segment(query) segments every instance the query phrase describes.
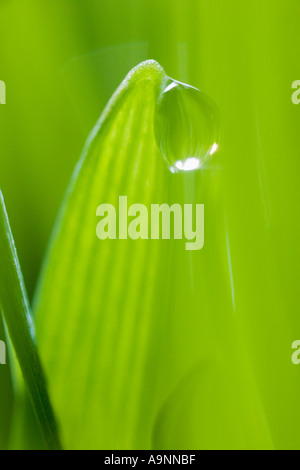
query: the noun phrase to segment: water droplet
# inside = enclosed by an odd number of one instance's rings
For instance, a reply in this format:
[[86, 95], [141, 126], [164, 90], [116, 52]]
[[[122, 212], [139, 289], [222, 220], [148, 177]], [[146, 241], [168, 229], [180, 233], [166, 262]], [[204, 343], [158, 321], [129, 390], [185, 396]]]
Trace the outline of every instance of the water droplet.
[[211, 99], [198, 89], [190, 86], [170, 79], [166, 85], [157, 104], [155, 115], [155, 121], [154, 126], [156, 139], [163, 156], [172, 172], [188, 171], [200, 169], [216, 152], [219, 148], [221, 133], [220, 117], [218, 109]]

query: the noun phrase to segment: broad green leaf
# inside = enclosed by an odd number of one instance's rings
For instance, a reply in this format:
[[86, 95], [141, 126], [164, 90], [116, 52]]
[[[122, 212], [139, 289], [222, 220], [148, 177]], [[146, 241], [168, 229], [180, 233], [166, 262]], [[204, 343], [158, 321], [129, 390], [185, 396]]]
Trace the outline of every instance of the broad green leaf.
[[2, 193], [0, 190], [0, 251], [1, 255], [0, 272], [0, 308], [3, 313], [5, 321], [12, 344], [19, 362], [23, 377], [46, 443], [50, 449], [60, 448], [60, 444], [55, 419], [49, 399], [43, 372], [40, 361], [35, 342], [35, 335], [31, 317], [30, 309], [25, 288], [10, 226], [3, 199]]
[[66, 448], [101, 448], [106, 449], [145, 448], [150, 447], [152, 428], [157, 409], [157, 395], [154, 384], [166, 320], [164, 309], [167, 298], [170, 242], [165, 240], [99, 240], [96, 235], [96, 211], [99, 204], [108, 203], [118, 208], [119, 195], [128, 195], [128, 205], [135, 203], [150, 204], [168, 202], [168, 172], [155, 142], [153, 127], [155, 106], [166, 79], [164, 72], [156, 62], [150, 61], [140, 65], [129, 74], [113, 97], [87, 143], [73, 178], [54, 231], [52, 243], [43, 271], [35, 302], [35, 310], [37, 325], [37, 338], [48, 379], [51, 397], [62, 429], [63, 443]]
[[159, 412], [153, 431], [153, 448], [157, 450], [188, 450], [201, 449], [210, 450], [219, 449], [226, 450], [265, 449], [272, 450], [274, 447], [264, 419], [264, 414], [256, 398], [256, 392], [248, 382], [249, 390], [245, 401], [247, 408], [240, 406], [241, 397], [235, 397], [237, 381], [229, 379], [219, 358], [204, 359], [186, 375], [182, 379], [167, 399]]
[[[192, 444], [194, 448], [234, 448], [268, 446], [272, 445], [247, 357], [238, 341], [238, 325], [233, 313], [232, 281], [228, 269], [225, 229], [218, 202], [220, 198], [218, 175], [207, 168], [202, 172], [175, 172], [169, 171], [157, 146], [154, 134], [154, 121], [165, 97], [162, 92], [173, 87], [159, 65], [151, 61], [142, 64], [131, 72], [113, 97], [88, 141], [73, 177], [55, 229], [35, 300], [37, 339], [48, 380], [50, 393], [62, 432], [63, 446], [68, 449], [118, 449], [183, 448]], [[207, 249], [193, 252], [185, 251], [182, 241], [113, 239], [100, 241], [96, 235], [98, 205], [105, 203], [115, 205], [118, 214], [119, 196], [128, 196], [128, 205], [139, 203], [149, 206], [154, 203], [205, 203], [209, 209], [206, 218]], [[159, 113], [166, 135], [167, 148], [189, 148], [191, 125], [196, 132], [203, 107], [191, 115], [179, 114], [180, 108], [173, 106]], [[206, 362], [209, 350], [213, 373], [202, 367]], [[238, 417], [231, 422], [230, 433], [224, 431], [229, 418], [233, 413]], [[213, 431], [219, 422], [223, 427], [217, 434]], [[219, 266], [216, 277], [212, 266]]]

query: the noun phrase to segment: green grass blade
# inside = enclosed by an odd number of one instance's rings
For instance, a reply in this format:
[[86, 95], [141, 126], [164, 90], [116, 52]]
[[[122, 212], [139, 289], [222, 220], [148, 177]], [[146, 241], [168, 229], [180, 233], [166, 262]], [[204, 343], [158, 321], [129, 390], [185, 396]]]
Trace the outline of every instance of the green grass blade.
[[1, 255], [0, 272], [0, 307], [4, 315], [5, 322], [23, 374], [24, 380], [27, 386], [29, 394], [47, 446], [51, 449], [58, 449], [60, 446], [56, 424], [47, 391], [45, 380], [37, 350], [34, 337], [34, 331], [31, 318], [29, 305], [15, 246], [2, 194], [0, 190], [0, 251]]
[[150, 446], [152, 424], [155, 418], [157, 397], [153, 391], [165, 318], [164, 310], [166, 300], [169, 240], [98, 240], [96, 236], [96, 209], [100, 204], [109, 203], [117, 207], [119, 195], [128, 195], [128, 206], [134, 203], [146, 204], [168, 202], [167, 180], [169, 173], [155, 143], [153, 124], [155, 106], [166, 76], [157, 62], [150, 61], [139, 66], [129, 74], [110, 102], [87, 144], [82, 158], [73, 178], [67, 198], [56, 226], [49, 256], [45, 265], [35, 304], [37, 324], [37, 340], [48, 377], [54, 406], [61, 424], [63, 444], [68, 448], [144, 448]]

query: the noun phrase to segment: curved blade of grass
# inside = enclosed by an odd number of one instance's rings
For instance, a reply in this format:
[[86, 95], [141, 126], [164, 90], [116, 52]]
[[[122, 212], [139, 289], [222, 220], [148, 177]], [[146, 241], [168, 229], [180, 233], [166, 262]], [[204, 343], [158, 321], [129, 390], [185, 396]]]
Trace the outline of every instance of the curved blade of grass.
[[73, 178], [54, 233], [49, 255], [45, 264], [35, 303], [37, 326], [37, 339], [48, 378], [54, 406], [62, 428], [62, 439], [66, 448], [105, 449], [148, 448], [151, 444], [151, 430], [156, 408], [155, 379], [167, 309], [164, 304], [166, 300], [169, 241], [153, 240], [98, 240], [96, 236], [96, 209], [100, 204], [108, 203], [118, 207], [120, 194], [128, 196], [128, 206], [134, 203], [150, 204], [168, 202], [166, 180], [168, 172], [158, 151], [153, 134], [154, 109], [166, 77], [160, 66], [153, 60], [140, 65], [129, 74], [112, 99], [88, 141]]
[[3, 198], [2, 192], [0, 190], [0, 251], [1, 255], [0, 272], [0, 307], [3, 313], [6, 325], [22, 371], [24, 379], [46, 443], [50, 449], [59, 449], [60, 445], [56, 423], [48, 395], [44, 376], [35, 342], [33, 327], [30, 314], [30, 309], [13, 238]]
[[[7, 448], [10, 425], [12, 414], [12, 385], [10, 371], [10, 366], [7, 355], [6, 356], [7, 366], [0, 366], [0, 403], [5, 403], [5, 406], [0, 407], [0, 450], [3, 450]], [[2, 315], [0, 315], [0, 340], [4, 340], [5, 336]]]

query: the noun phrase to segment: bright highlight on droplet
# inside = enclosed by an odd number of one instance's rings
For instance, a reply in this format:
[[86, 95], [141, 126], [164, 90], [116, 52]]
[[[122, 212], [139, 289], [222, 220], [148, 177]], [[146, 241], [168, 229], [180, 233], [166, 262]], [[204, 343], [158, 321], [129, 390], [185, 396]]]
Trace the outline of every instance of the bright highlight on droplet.
[[188, 158], [184, 161], [179, 161], [175, 162], [175, 165], [178, 170], [183, 171], [187, 171], [196, 170], [200, 168], [200, 163], [199, 159], [195, 157], [190, 157], [192, 158]]
[[218, 144], [214, 143], [210, 152], [211, 157], [218, 149]]
[[221, 130], [219, 112], [214, 103], [203, 93], [197, 89], [188, 85], [170, 79], [162, 92], [156, 108], [154, 126], [156, 139], [163, 156], [172, 172], [189, 171], [199, 170], [218, 150], [221, 136]]

